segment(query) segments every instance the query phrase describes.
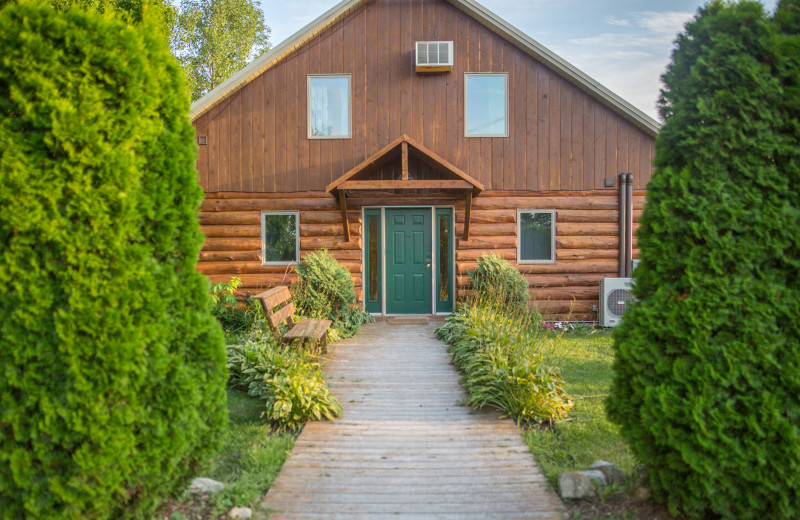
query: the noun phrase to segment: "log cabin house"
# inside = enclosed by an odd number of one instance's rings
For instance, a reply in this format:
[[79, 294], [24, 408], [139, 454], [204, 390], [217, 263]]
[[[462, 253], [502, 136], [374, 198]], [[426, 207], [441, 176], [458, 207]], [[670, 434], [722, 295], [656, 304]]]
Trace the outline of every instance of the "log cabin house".
[[533, 304], [550, 319], [596, 320], [599, 280], [627, 274], [636, 251], [631, 234], [642, 208], [659, 124], [523, 33], [472, 0], [345, 0], [191, 105], [199, 145], [198, 172], [206, 195], [199, 218], [207, 238], [197, 266], [213, 283], [240, 276], [246, 293], [297, 280], [292, 266], [306, 253], [324, 248], [349, 269], [367, 311], [377, 314], [433, 314], [450, 312], [456, 299], [470, 289], [468, 274], [482, 253], [496, 253], [518, 268], [529, 282]]

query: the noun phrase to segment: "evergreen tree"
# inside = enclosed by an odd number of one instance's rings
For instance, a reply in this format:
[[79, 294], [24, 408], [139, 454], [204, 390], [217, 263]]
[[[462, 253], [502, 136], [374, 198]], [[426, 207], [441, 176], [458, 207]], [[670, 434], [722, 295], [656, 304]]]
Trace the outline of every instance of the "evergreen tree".
[[202, 242], [196, 215], [202, 193], [196, 180], [194, 132], [186, 116], [189, 106], [182, 72], [160, 37], [123, 23], [72, 9], [60, 13], [39, 3], [7, 4], [0, 12], [0, 204], [0, 472], [0, 519], [108, 519], [147, 518], [163, 499], [181, 489], [217, 447], [226, 421], [224, 347], [221, 329], [211, 314], [207, 280], [194, 269]]
[[773, 21], [756, 2], [725, 3], [717, 0], [702, 8], [679, 37], [665, 80], [659, 107], [665, 123], [656, 141], [655, 167], [638, 235], [641, 254], [634, 292], [640, 302], [629, 310], [615, 334], [615, 380], [606, 406], [641, 461], [649, 466], [654, 496], [667, 502], [670, 509], [699, 519], [712, 512], [726, 519], [797, 519], [800, 496], [800, 331], [800, 201], [798, 162], [798, 41], [796, 0], [784, 3]]

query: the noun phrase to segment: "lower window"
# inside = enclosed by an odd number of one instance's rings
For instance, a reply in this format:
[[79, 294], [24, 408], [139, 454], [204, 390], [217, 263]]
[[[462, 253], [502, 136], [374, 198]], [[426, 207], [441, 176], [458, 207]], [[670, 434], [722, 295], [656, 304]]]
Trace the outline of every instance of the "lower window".
[[545, 263], [555, 263], [555, 210], [519, 210], [517, 215], [518, 229], [518, 248], [517, 263], [522, 264]]
[[289, 264], [298, 262], [299, 250], [299, 212], [281, 211], [272, 212], [262, 211], [261, 215], [262, 231], [262, 264]]

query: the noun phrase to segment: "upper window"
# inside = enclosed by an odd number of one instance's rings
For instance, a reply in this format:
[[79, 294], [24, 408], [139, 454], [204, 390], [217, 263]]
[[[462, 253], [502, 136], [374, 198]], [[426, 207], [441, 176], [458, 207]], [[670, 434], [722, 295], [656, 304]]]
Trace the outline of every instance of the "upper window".
[[288, 264], [297, 262], [299, 254], [299, 212], [280, 211], [268, 212], [262, 210], [262, 264]]
[[342, 75], [308, 75], [308, 138], [350, 138], [350, 74]]
[[470, 137], [504, 137], [508, 135], [507, 116], [507, 74], [465, 74], [465, 136]]
[[518, 264], [555, 263], [555, 210], [518, 210]]

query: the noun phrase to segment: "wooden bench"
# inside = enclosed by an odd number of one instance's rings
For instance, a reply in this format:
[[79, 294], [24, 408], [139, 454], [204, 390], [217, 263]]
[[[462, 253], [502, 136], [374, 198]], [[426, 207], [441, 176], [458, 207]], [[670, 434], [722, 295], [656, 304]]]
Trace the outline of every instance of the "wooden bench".
[[[260, 300], [271, 327], [276, 338], [280, 339], [281, 344], [300, 339], [301, 343], [308, 339], [314, 345], [320, 344], [322, 352], [327, 351], [327, 330], [332, 322], [326, 319], [303, 319], [295, 323], [292, 316], [296, 309], [291, 299], [291, 294], [287, 286], [279, 286], [258, 294], [254, 298]], [[282, 335], [280, 331], [281, 322], [285, 322], [289, 328], [287, 333]]]

